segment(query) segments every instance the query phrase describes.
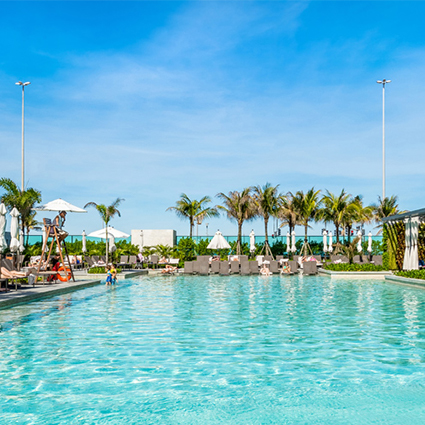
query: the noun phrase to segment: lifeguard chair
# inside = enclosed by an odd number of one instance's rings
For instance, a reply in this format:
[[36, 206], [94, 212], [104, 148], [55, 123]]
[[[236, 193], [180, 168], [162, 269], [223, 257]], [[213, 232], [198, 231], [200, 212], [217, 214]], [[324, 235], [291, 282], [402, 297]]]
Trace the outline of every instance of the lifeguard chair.
[[[75, 280], [68, 253], [66, 245], [65, 240], [61, 240], [60, 236], [58, 232], [58, 228], [52, 223], [51, 219], [45, 218], [43, 220], [44, 225], [44, 229], [46, 236], [45, 240], [43, 244], [42, 252], [37, 272], [37, 278], [40, 273], [40, 270], [43, 263], [46, 250], [48, 244], [49, 246], [49, 239], [51, 239], [50, 244], [49, 251], [46, 260], [47, 265], [50, 260], [54, 243], [56, 242], [58, 251], [60, 258], [62, 264], [57, 271], [57, 278], [61, 281], [66, 282], [72, 279], [75, 283]], [[68, 266], [67, 266], [63, 258], [66, 258]]]

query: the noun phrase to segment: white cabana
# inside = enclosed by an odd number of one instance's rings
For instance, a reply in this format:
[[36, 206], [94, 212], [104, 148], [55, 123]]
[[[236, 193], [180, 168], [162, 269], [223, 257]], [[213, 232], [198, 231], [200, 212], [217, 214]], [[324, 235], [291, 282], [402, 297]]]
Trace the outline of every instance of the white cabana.
[[221, 232], [217, 231], [207, 247], [207, 249], [229, 249], [231, 248], [229, 244], [223, 236]]
[[83, 209], [73, 205], [64, 200], [63, 201], [60, 197], [58, 199], [51, 201], [44, 205], [40, 206], [34, 208], [34, 210], [39, 211], [61, 211], [79, 213], [86, 213], [87, 211]]
[[20, 215], [19, 211], [14, 207], [11, 212], [10, 214], [12, 218], [11, 219], [10, 231], [11, 235], [10, 250], [12, 253], [16, 253], [19, 249], [19, 242], [18, 238], [19, 232], [19, 222], [18, 218]]
[[370, 253], [372, 253], [372, 235], [371, 230], [368, 234], [368, 244], [367, 251]]
[[325, 229], [323, 232], [323, 252], [327, 253], [326, 252], [328, 251], [327, 246], [327, 232]]
[[250, 253], [255, 252], [256, 248], [255, 243], [255, 235], [254, 230], [252, 230], [249, 236], [250, 240]]
[[82, 238], [82, 252], [85, 253], [87, 252], [86, 243], [86, 233], [83, 229]]
[[296, 240], [295, 236], [296, 236], [295, 232], [293, 229], [291, 236], [291, 252], [296, 252]]
[[331, 231], [329, 231], [328, 235], [329, 239], [328, 248], [328, 252], [331, 253], [333, 252], [333, 236]]
[[6, 215], [7, 211], [5, 206], [3, 202], [0, 205], [0, 255], [7, 247], [7, 245], [5, 237], [6, 219]]
[[115, 238], [126, 238], [130, 236], [130, 235], [116, 229], [112, 227], [108, 226], [107, 229], [107, 236], [106, 233], [106, 228], [101, 229], [97, 231], [89, 233], [87, 237], [93, 237], [105, 239], [110, 237], [111, 235]]
[[361, 253], [363, 252], [362, 245], [362, 233], [360, 229], [357, 233], [357, 237], [359, 238], [357, 244], [357, 250], [360, 254]]

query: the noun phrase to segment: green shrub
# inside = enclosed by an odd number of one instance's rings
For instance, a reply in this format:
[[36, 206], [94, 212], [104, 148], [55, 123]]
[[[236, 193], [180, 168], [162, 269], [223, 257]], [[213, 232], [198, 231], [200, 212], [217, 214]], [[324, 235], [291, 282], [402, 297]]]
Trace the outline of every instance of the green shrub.
[[[90, 268], [88, 271], [89, 274], [105, 274], [107, 272], [105, 267], [92, 267], [94, 268]], [[119, 273], [123, 270], [120, 268], [116, 268], [118, 274]]]
[[395, 275], [398, 276], [410, 278], [419, 279], [425, 279], [425, 270], [411, 270], [409, 271], [401, 271], [395, 272]]
[[382, 271], [387, 270], [382, 266], [380, 266], [372, 264], [357, 264], [339, 263], [337, 264], [329, 263], [324, 265], [324, 269], [332, 271]]

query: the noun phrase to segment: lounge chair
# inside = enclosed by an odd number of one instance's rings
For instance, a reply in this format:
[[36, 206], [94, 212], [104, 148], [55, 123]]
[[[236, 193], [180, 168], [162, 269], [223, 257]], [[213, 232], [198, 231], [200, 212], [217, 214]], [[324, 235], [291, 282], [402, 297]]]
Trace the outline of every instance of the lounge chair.
[[259, 266], [257, 260], [253, 261], [249, 261], [249, 267], [252, 274], [258, 274], [259, 272]]
[[211, 273], [218, 274], [220, 271], [220, 262], [218, 261], [212, 261], [211, 266]]
[[291, 273], [296, 273], [298, 271], [299, 265], [297, 261], [293, 260], [289, 260], [288, 263], [289, 268], [290, 266]]
[[239, 259], [241, 262], [246, 260], [247, 262], [248, 260], [248, 256], [246, 255], [241, 255], [240, 254]]
[[124, 267], [128, 266], [128, 256], [126, 255], [121, 255], [120, 258], [120, 262], [116, 265], [119, 267], [126, 268]]
[[156, 255], [151, 255], [150, 264], [151, 262], [152, 268], [157, 268], [158, 263], [159, 261], [159, 257]]
[[373, 255], [371, 263], [372, 263], [377, 266], [382, 266], [383, 264], [382, 255]]
[[312, 275], [317, 274], [317, 265], [315, 261], [307, 261], [303, 263], [303, 275]]
[[220, 275], [229, 275], [229, 265], [228, 261], [221, 261], [219, 262], [220, 266]]
[[276, 261], [280, 262], [278, 261], [283, 260], [284, 256], [282, 255], [277, 255], [276, 257]]
[[270, 271], [275, 274], [279, 273], [279, 269], [278, 267], [279, 263], [276, 261], [272, 260], [270, 263]]
[[195, 262], [189, 261], [185, 262], [184, 263], [184, 273], [187, 274], [193, 274], [193, 263]]
[[239, 274], [240, 270], [240, 262], [238, 261], [231, 261], [230, 264], [230, 270], [232, 274]]
[[137, 263], [137, 256], [133, 255], [130, 255], [129, 258], [129, 263], [128, 261], [130, 268], [135, 268]]
[[198, 273], [201, 275], [208, 275], [209, 273], [209, 262], [207, 261], [200, 261], [199, 264], [199, 269]]
[[[247, 261], [243, 260], [240, 263], [240, 274], [243, 275], [249, 275], [251, 274], [250, 267], [250, 262], [246, 260]], [[253, 263], [252, 261], [251, 263]]]
[[269, 255], [265, 255], [263, 261], [268, 261], [270, 262], [274, 260], [273, 256]]

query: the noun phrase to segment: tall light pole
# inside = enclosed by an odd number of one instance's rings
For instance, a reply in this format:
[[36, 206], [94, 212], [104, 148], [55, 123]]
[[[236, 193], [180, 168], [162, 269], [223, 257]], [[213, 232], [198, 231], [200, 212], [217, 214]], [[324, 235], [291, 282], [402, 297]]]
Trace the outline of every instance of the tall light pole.
[[382, 151], [382, 174], [383, 178], [382, 187], [382, 200], [386, 199], [385, 198], [385, 86], [386, 84], [391, 82], [391, 80], [382, 79], [384, 80], [378, 80], [377, 82], [378, 84], [382, 84], [383, 90], [383, 95], [382, 99], [383, 101], [382, 114], [383, 112], [382, 119], [383, 130], [382, 133], [383, 140]]
[[24, 191], [24, 87], [32, 83], [26, 82], [24, 83], [20, 81], [14, 84], [21, 86], [22, 86], [22, 168], [21, 172], [22, 186], [22, 191]]

